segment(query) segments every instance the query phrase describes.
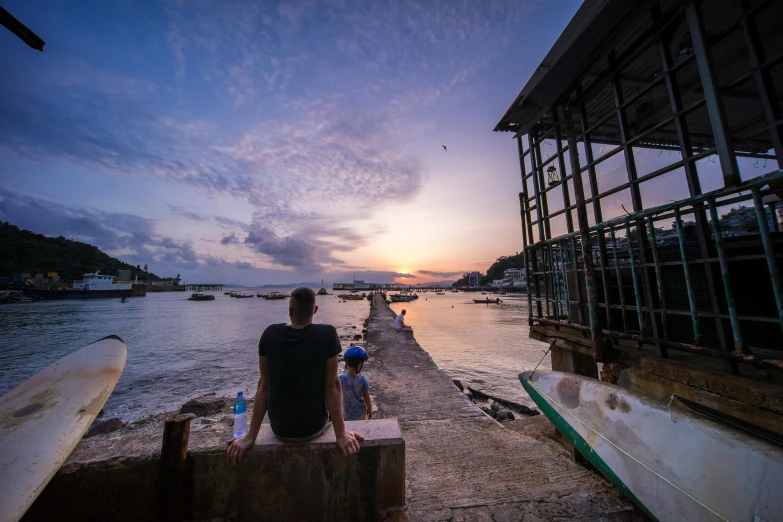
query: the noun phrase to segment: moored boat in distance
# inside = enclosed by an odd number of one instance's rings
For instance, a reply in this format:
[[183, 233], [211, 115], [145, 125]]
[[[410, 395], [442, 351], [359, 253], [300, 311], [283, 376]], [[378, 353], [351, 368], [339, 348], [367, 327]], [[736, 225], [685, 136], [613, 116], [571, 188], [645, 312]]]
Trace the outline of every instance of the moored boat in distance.
[[485, 299], [473, 299], [473, 302], [477, 304], [498, 304], [503, 303], [501, 302], [503, 301], [498, 298], [494, 299], [490, 299], [489, 298]]
[[398, 294], [390, 295], [391, 302], [410, 302], [415, 300], [419, 298], [418, 294], [412, 293], [402, 293]]
[[359, 295], [357, 294], [342, 294], [344, 295], [339, 295], [338, 298], [348, 301], [356, 301], [363, 300], [366, 298], [366, 294]]
[[193, 293], [190, 298], [186, 299], [188, 300], [195, 301], [204, 301], [215, 300], [215, 296], [210, 294], [197, 293]]
[[0, 304], [6, 304], [28, 302], [33, 302], [39, 300], [29, 297], [25, 296], [22, 291], [16, 291], [12, 290], [8, 291], [0, 292]]
[[255, 296], [251, 294], [245, 294], [237, 293], [233, 295], [232, 296], [232, 297], [241, 298], [252, 298]]
[[37, 300], [66, 300], [100, 298], [133, 297], [146, 296], [146, 286], [142, 284], [135, 284], [130, 281], [117, 280], [116, 276], [103, 275], [99, 272], [84, 274], [82, 281], [75, 281], [71, 288], [57, 289], [26, 288], [22, 291], [25, 296]]
[[323, 284], [323, 278], [322, 281], [321, 288], [318, 290], [317, 295], [329, 295]]
[[287, 294], [282, 293], [274, 291], [264, 295], [258, 295], [258, 297], [261, 297], [266, 300], [283, 300], [289, 297]]

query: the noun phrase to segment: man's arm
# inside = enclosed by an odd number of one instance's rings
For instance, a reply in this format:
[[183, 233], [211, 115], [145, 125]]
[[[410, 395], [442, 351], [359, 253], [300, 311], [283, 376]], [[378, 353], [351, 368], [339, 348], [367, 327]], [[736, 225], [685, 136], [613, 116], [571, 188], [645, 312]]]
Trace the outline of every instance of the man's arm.
[[259, 356], [259, 368], [260, 376], [254, 402], [250, 428], [244, 435], [232, 439], [228, 441], [229, 447], [227, 451], [228, 458], [232, 463], [236, 464], [240, 462], [244, 453], [254, 445], [267, 410], [267, 398], [268, 392], [266, 358], [265, 356]]
[[344, 455], [354, 454], [359, 452], [359, 441], [365, 440], [362, 436], [346, 430], [343, 416], [342, 399], [342, 387], [337, 373], [338, 361], [336, 355], [327, 359], [325, 381], [325, 394], [326, 402], [330, 417], [332, 422], [337, 443]]

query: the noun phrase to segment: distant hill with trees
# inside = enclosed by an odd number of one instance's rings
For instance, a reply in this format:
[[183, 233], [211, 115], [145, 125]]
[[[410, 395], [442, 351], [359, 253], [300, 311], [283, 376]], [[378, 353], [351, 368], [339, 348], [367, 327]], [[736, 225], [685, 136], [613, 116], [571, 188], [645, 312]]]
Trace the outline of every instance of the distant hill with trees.
[[[503, 279], [504, 270], [511, 268], [524, 268], [524, 261], [522, 252], [509, 256], [501, 256], [489, 267], [485, 274], [482, 275], [481, 284], [489, 284], [494, 280]], [[468, 279], [468, 272], [465, 272], [461, 278], [452, 284], [453, 287], [466, 286]]]
[[134, 266], [110, 256], [94, 246], [60, 236], [55, 238], [20, 229], [16, 226], [7, 222], [0, 222], [0, 276], [11, 276], [20, 274], [41, 272], [45, 275], [49, 272], [57, 272], [62, 280], [80, 280], [85, 273], [93, 273], [99, 270], [105, 275], [117, 275], [119, 270], [130, 270], [132, 278], [137, 276], [141, 279], [152, 281], [173, 281], [179, 278], [162, 278], [139, 265]]

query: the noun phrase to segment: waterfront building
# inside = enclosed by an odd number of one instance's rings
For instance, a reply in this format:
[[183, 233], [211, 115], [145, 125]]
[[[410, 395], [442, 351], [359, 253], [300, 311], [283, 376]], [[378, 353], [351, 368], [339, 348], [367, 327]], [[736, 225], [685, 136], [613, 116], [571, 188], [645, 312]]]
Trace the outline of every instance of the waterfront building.
[[467, 284], [471, 287], [480, 286], [481, 284], [482, 274], [481, 276], [480, 272], [475, 271], [473, 272], [469, 272], [467, 280], [468, 278]]
[[[754, 234], [758, 234], [759, 230], [759, 226], [757, 216], [754, 208], [744, 206], [740, 206], [732, 209], [728, 213], [721, 216], [719, 220], [721, 225], [721, 229], [724, 237], [731, 237]], [[770, 213], [765, 210], [767, 225], [771, 230], [773, 223]]]
[[525, 282], [525, 274], [523, 269], [517, 268], [510, 268], [505, 270], [504, 271], [504, 279], [509, 280], [514, 283], [519, 282]]
[[[781, 395], [783, 358], [783, 289], [781, 283], [783, 236], [772, 217], [783, 190], [783, 160], [783, 128], [780, 101], [783, 96], [783, 44], [776, 21], [783, 17], [781, 2], [586, 0], [494, 129], [514, 135], [521, 176], [519, 197], [529, 311], [530, 337], [551, 344], [553, 369], [599, 377], [616, 383], [621, 370], [627, 386], [665, 402], [676, 392], [778, 433], [783, 433], [783, 412], [769, 413], [758, 405]], [[736, 386], [748, 391], [740, 396], [727, 391]]]

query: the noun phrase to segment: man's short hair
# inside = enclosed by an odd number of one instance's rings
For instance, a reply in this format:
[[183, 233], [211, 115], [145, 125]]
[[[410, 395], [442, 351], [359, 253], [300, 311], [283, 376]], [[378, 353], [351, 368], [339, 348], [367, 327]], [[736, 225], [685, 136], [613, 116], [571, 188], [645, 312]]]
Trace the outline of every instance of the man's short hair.
[[401, 314], [404, 315], [406, 314], [406, 310], [404, 309], [402, 309]]
[[311, 319], [314, 313], [315, 300], [316, 294], [312, 289], [304, 287], [299, 287], [291, 292], [289, 300], [289, 308], [292, 321], [305, 321]]

